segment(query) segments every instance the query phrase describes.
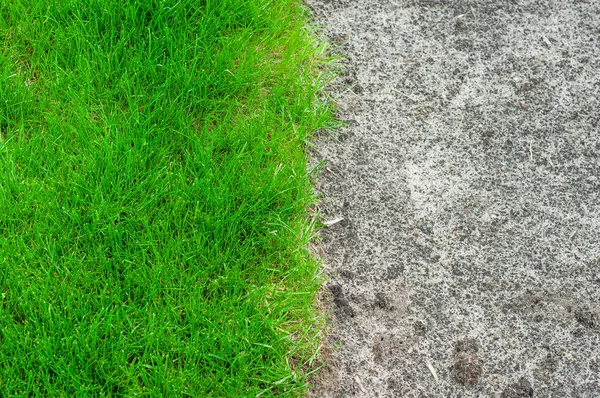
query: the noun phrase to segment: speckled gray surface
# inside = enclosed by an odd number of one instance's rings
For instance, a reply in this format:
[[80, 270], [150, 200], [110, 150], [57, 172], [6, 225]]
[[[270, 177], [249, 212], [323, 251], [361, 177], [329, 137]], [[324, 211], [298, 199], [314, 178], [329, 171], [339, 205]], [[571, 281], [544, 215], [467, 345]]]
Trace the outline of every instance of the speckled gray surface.
[[329, 339], [332, 346], [338, 346], [336, 368], [318, 379], [313, 395], [323, 397], [600, 397], [600, 1], [504, 0], [308, 0], [326, 36], [338, 46], [336, 50], [347, 57], [345, 74], [330, 88], [339, 105], [339, 115], [349, 126], [339, 132], [340, 143], [322, 136], [313, 154], [313, 164], [327, 158], [316, 188], [324, 197], [321, 208], [325, 220], [343, 216], [345, 220], [322, 230], [325, 267], [331, 278], [328, 286], [333, 298], [334, 328]]

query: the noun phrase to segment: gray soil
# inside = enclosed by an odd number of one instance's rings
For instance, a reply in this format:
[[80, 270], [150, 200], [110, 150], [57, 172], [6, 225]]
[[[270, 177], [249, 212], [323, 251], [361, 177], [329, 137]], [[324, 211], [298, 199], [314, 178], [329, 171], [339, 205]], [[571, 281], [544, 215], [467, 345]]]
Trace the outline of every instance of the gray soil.
[[314, 165], [326, 159], [316, 186], [323, 197], [321, 212], [326, 220], [344, 219], [322, 230], [325, 267], [330, 279], [333, 330], [329, 338], [334, 358], [316, 380], [314, 397], [600, 397], [600, 72], [600, 0], [308, 0], [316, 19], [345, 59], [345, 72], [330, 89], [338, 102], [340, 118], [349, 124], [338, 133], [339, 141], [323, 136], [312, 153]]

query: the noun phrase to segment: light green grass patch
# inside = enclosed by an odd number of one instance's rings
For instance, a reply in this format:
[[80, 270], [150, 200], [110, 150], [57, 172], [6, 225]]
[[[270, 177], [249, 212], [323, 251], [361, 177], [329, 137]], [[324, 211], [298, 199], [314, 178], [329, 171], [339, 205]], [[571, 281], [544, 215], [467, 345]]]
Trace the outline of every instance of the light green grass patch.
[[306, 15], [296, 0], [84, 0], [0, 0], [0, 389], [5, 396], [245, 396], [300, 395], [306, 388], [306, 374], [316, 354], [323, 322], [314, 305], [321, 282], [317, 263], [305, 249], [313, 234], [314, 223], [307, 210], [315, 201], [306, 169], [306, 141], [315, 130], [332, 125], [330, 107], [318, 99], [326, 63], [323, 50], [306, 29]]

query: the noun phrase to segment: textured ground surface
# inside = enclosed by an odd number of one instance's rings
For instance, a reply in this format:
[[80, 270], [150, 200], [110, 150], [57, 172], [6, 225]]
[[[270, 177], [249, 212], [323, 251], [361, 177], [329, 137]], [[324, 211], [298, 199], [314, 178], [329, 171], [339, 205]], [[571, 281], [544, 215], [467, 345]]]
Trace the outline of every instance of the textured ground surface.
[[314, 394], [320, 397], [600, 397], [600, 13], [600, 1], [500, 0], [309, 0], [315, 15], [327, 35], [347, 58], [346, 73], [332, 89], [339, 102], [340, 117], [348, 122], [338, 141], [323, 138], [313, 153], [314, 163], [327, 159], [316, 188], [325, 195], [321, 210], [327, 219], [345, 218], [324, 230], [324, 252], [335, 316], [331, 345], [339, 345], [337, 367], [323, 373]]

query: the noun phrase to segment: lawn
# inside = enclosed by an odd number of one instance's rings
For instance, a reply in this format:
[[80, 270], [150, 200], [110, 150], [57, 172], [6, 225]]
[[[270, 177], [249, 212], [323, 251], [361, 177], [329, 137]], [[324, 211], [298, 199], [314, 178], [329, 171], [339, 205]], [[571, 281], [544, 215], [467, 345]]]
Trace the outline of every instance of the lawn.
[[157, 396], [228, 397], [302, 395], [316, 366], [323, 321], [315, 300], [322, 283], [318, 264], [306, 247], [315, 234], [313, 175], [307, 171], [307, 142], [316, 130], [332, 126], [331, 109], [319, 93], [326, 78], [328, 61], [321, 46], [306, 27], [307, 12], [294, 0], [0, 0], [0, 396]]

